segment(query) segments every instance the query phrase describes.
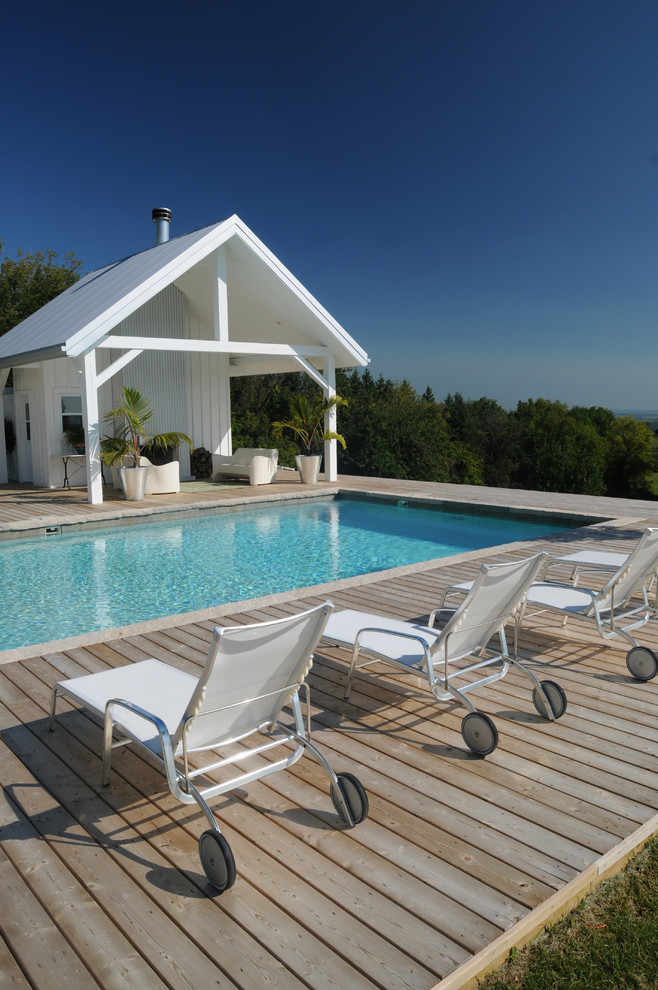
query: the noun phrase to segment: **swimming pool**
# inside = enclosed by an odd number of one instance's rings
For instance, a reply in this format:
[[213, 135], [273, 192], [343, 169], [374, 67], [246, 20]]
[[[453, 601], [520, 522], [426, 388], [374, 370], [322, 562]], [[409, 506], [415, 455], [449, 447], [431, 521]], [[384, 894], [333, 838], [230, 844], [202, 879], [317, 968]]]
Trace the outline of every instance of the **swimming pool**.
[[193, 518], [174, 519], [170, 514], [159, 521], [30, 538], [0, 544], [0, 585], [4, 605], [0, 617], [0, 651], [309, 586], [547, 534], [568, 528], [569, 521], [439, 511], [409, 502], [395, 503], [344, 498], [321, 499], [279, 503], [237, 511], [201, 512]]

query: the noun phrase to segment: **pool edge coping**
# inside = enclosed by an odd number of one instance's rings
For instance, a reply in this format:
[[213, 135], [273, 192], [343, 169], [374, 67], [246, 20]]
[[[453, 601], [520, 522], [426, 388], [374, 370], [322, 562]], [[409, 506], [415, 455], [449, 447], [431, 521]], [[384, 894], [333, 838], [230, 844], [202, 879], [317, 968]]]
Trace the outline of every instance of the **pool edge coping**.
[[[54, 528], [74, 532], [81, 528], [102, 528], [106, 526], [129, 526], [158, 517], [178, 516], [182, 518], [239, 507], [263, 505], [268, 503], [340, 497], [341, 495], [355, 500], [368, 499], [379, 502], [412, 502], [421, 506], [441, 506], [454, 511], [492, 513], [501, 516], [517, 514], [522, 515], [548, 516], [567, 519], [573, 524], [589, 525], [613, 521], [611, 514], [566, 509], [562, 510], [529, 504], [514, 506], [503, 506], [489, 502], [473, 502], [468, 500], [427, 494], [411, 495], [392, 492], [383, 493], [374, 489], [355, 489], [345, 485], [330, 485], [320, 489], [285, 493], [267, 492], [225, 499], [208, 501], [196, 506], [163, 506], [143, 507], [141, 503], [133, 509], [121, 502], [121, 509], [108, 510], [100, 516], [81, 510], [77, 517], [62, 519], [54, 513], [28, 521], [24, 519], [0, 524], [0, 546], [3, 542], [27, 537], [32, 534]], [[636, 519], [635, 514], [617, 518]]]

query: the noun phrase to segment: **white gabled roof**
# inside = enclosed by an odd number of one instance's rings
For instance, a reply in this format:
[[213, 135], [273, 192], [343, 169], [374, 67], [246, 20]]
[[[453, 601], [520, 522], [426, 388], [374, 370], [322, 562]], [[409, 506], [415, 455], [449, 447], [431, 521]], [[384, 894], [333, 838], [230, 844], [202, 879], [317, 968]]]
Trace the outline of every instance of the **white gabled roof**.
[[226, 244], [229, 303], [229, 336], [231, 340], [288, 343], [316, 343], [328, 348], [335, 357], [337, 367], [363, 366], [368, 363], [368, 356], [347, 333], [243, 223], [237, 216], [178, 237], [90, 273], [0, 338], [0, 368], [66, 356], [77, 356], [91, 348], [133, 312], [178, 279], [194, 311], [208, 311], [212, 281], [204, 276], [203, 264], [218, 247]]

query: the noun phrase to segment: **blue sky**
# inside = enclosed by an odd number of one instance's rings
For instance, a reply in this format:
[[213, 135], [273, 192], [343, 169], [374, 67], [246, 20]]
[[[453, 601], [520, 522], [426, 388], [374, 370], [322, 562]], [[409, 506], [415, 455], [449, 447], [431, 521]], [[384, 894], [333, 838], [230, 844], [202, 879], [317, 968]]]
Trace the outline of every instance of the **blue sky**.
[[372, 373], [410, 381], [421, 392], [429, 385], [438, 399], [458, 390], [466, 397], [492, 396], [508, 408], [523, 399], [541, 397], [617, 409], [658, 408], [658, 4], [653, 0], [413, 0], [277, 0], [113, 0], [108, 4], [26, 1], [3, 7], [0, 52], [4, 84], [0, 170], [0, 235], [8, 254], [52, 247], [62, 256], [72, 250], [88, 271], [153, 244], [152, 206], [172, 208], [172, 237], [237, 213], [370, 354]]

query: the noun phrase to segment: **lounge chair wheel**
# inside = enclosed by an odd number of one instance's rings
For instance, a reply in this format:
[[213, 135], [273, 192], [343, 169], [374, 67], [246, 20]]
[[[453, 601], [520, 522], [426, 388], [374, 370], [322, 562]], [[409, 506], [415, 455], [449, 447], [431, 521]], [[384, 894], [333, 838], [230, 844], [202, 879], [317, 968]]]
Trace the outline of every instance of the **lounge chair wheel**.
[[480, 712], [469, 712], [462, 721], [461, 731], [464, 741], [470, 750], [476, 755], [484, 757], [493, 752], [498, 744], [498, 733], [495, 725], [490, 717]]
[[365, 789], [359, 780], [352, 774], [345, 772], [337, 773], [337, 779], [343, 798], [349, 809], [352, 821], [346, 821], [337, 798], [335, 784], [331, 788], [331, 796], [335, 809], [347, 827], [352, 827], [358, 824], [368, 816], [369, 804]]
[[633, 648], [627, 653], [626, 664], [628, 669], [634, 678], [644, 682], [652, 679], [658, 672], [658, 659], [655, 652], [646, 647], [638, 646]]
[[[561, 686], [557, 683], [549, 680], [541, 681], [541, 685], [549, 703], [552, 713], [553, 719], [558, 719], [565, 713], [567, 706], [567, 698], [565, 693]], [[534, 687], [533, 692], [533, 702], [536, 709], [543, 718], [551, 718], [546, 710], [544, 699], [538, 689]]]
[[209, 829], [202, 834], [199, 840], [199, 853], [203, 869], [208, 879], [215, 888], [221, 893], [233, 886], [236, 878], [236, 870], [234, 858], [229, 844], [222, 834], [214, 830]]

